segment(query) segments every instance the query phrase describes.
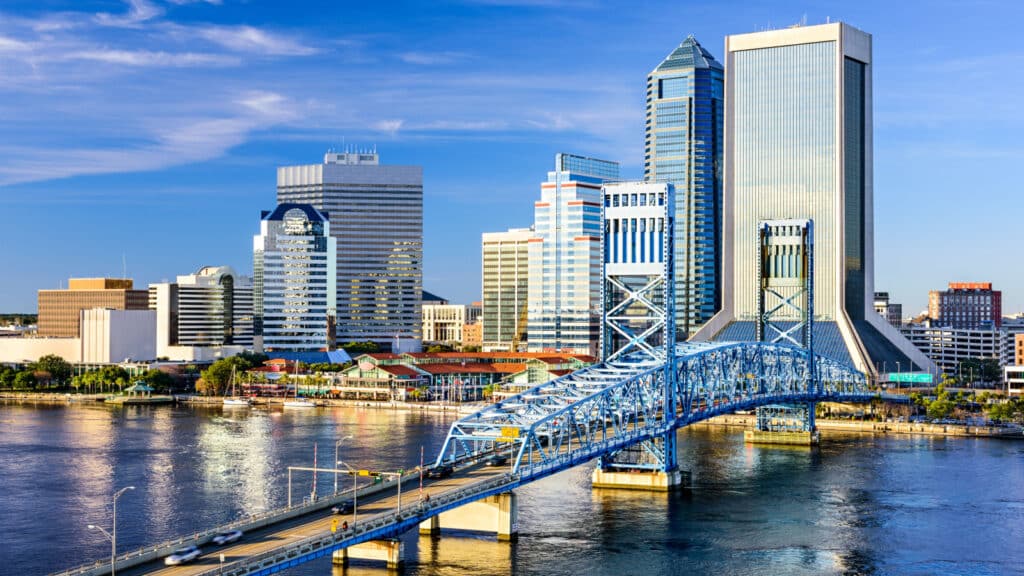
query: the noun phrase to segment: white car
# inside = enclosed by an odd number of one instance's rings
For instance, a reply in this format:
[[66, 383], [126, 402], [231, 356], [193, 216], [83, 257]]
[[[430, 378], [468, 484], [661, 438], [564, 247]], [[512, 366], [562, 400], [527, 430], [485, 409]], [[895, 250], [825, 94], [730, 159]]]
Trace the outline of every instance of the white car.
[[217, 534], [212, 540], [215, 545], [222, 545], [234, 542], [242, 538], [243, 532], [239, 530], [233, 530], [233, 531]]
[[165, 565], [172, 566], [189, 562], [195, 559], [201, 555], [201, 550], [196, 546], [189, 546], [189, 547], [176, 550], [170, 555], [165, 558]]

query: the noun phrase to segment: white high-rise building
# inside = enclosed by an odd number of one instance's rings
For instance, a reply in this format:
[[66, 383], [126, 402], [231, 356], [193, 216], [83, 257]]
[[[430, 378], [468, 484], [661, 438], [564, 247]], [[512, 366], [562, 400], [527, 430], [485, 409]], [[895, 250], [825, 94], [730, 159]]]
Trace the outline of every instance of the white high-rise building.
[[619, 163], [568, 154], [557, 154], [555, 169], [541, 185], [541, 199], [535, 203], [535, 238], [530, 245], [528, 324], [529, 350], [575, 353], [597, 355], [600, 342], [602, 307], [600, 299], [602, 281], [601, 224], [602, 184], [619, 178]]
[[725, 114], [723, 280], [722, 310], [694, 336], [694, 340], [754, 340], [761, 288], [759, 229], [765, 222], [799, 219], [813, 221], [813, 302], [815, 351], [852, 364], [864, 372], [877, 373], [883, 362], [934, 371], [934, 364], [873, 309], [874, 281], [872, 101], [872, 36], [841, 22], [730, 36], [725, 39]]
[[308, 204], [279, 204], [273, 212], [262, 212], [261, 233], [254, 237], [254, 283], [253, 296], [256, 333], [264, 351], [308, 352], [328, 350], [333, 347], [333, 327], [335, 316], [336, 241], [331, 235], [327, 216]]
[[[149, 285], [149, 308], [157, 312], [157, 356], [183, 360], [204, 359], [253, 348], [253, 295], [252, 278], [238, 274], [229, 266], [206, 266], [193, 274], [177, 276], [176, 282], [157, 283]], [[224, 353], [198, 351], [194, 348], [220, 348], [227, 347]]]
[[330, 215], [330, 233], [338, 245], [335, 263], [336, 277], [337, 341], [341, 343], [372, 341], [388, 350], [399, 337], [405, 347], [411, 340], [413, 349], [419, 349], [422, 328], [421, 307], [423, 244], [423, 189], [422, 166], [381, 165], [376, 151], [365, 152], [327, 153], [322, 164], [279, 167], [277, 177], [277, 202], [307, 204]]
[[534, 237], [533, 229], [522, 228], [499, 232], [482, 234], [482, 345], [484, 351], [503, 351], [512, 350], [524, 340], [529, 280], [529, 244]]

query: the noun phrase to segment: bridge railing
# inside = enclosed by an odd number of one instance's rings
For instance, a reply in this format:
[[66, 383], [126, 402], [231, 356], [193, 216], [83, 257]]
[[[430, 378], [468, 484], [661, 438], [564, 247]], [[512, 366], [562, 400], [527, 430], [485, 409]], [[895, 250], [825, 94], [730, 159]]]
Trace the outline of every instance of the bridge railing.
[[[285, 520], [318, 511], [351, 498], [353, 490], [349, 488], [313, 501], [306, 501], [299, 505], [285, 506], [241, 517], [224, 524], [205, 530], [179, 536], [153, 545], [141, 547], [118, 555], [114, 564], [119, 570], [163, 557], [184, 546], [207, 544], [217, 534], [237, 529], [244, 532], [263, 527]], [[52, 574], [54, 576], [96, 576], [109, 573], [110, 561], [103, 559], [89, 564], [85, 564]], [[376, 484], [372, 484], [358, 488], [358, 497], [368, 496], [395, 487], [397, 480], [393, 478]], [[402, 478], [402, 483], [407, 482], [417, 477], [419, 470], [411, 471]], [[462, 457], [455, 462], [456, 467], [472, 462], [473, 458]]]
[[367, 541], [390, 537], [400, 534], [412, 526], [441, 512], [483, 497], [487, 493], [502, 489], [517, 482], [517, 478], [508, 473], [471, 484], [461, 489], [441, 494], [434, 498], [404, 508], [400, 511], [391, 511], [371, 516], [349, 526], [348, 531], [326, 532], [297, 540], [274, 550], [250, 556], [223, 567], [216, 567], [199, 573], [195, 576], [242, 576], [273, 567], [303, 556], [319, 553], [323, 554]]

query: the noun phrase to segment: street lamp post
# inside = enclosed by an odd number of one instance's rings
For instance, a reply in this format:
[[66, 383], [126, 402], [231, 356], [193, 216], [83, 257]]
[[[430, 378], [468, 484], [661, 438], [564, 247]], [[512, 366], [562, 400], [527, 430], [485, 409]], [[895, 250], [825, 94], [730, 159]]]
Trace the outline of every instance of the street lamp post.
[[98, 529], [111, 543], [111, 576], [115, 576], [116, 568], [116, 527], [117, 515], [116, 508], [117, 500], [126, 492], [130, 490], [134, 490], [135, 486], [128, 486], [116, 492], [113, 498], [113, 510], [112, 531], [109, 533], [101, 527], [97, 525], [88, 525], [88, 529]]
[[342, 442], [349, 439], [353, 439], [353, 435], [349, 435], [337, 440], [335, 444], [335, 461], [334, 484], [334, 493], [337, 494], [338, 492], [338, 477], [337, 464], [339, 461], [339, 448]]

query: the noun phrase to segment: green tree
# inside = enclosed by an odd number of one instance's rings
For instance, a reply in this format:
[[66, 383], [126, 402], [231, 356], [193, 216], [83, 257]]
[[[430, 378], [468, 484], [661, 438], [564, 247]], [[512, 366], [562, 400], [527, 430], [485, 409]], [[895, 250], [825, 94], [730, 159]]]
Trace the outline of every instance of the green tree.
[[47, 372], [51, 381], [61, 384], [67, 383], [70, 378], [73, 371], [71, 364], [59, 356], [51, 354], [41, 357], [32, 365], [32, 369], [37, 372]]
[[453, 352], [456, 350], [453, 346], [442, 344], [435, 344], [427, 347], [425, 352], [430, 353], [436, 353]]
[[927, 413], [928, 417], [932, 419], [945, 419], [953, 412], [955, 405], [953, 402], [947, 399], [938, 399], [928, 404]]
[[26, 370], [17, 373], [13, 383], [15, 389], [33, 389], [36, 385], [36, 380], [33, 372]]
[[262, 366], [269, 358], [266, 354], [251, 352], [243, 352], [236, 355], [235, 357], [247, 364], [247, 369], [250, 368]]
[[12, 388], [17, 374], [17, 371], [8, 366], [0, 367], [0, 387], [7, 388]]
[[342, 346], [342, 347], [349, 355], [354, 357], [355, 355], [367, 353], [374, 353], [379, 352], [380, 348], [376, 343], [367, 341], [368, 342], [350, 342]]
[[167, 373], [155, 368], [149, 370], [142, 375], [142, 380], [159, 392], [166, 393], [170, 391], [174, 384], [174, 378]]

